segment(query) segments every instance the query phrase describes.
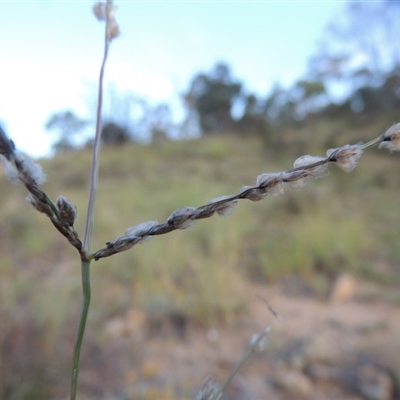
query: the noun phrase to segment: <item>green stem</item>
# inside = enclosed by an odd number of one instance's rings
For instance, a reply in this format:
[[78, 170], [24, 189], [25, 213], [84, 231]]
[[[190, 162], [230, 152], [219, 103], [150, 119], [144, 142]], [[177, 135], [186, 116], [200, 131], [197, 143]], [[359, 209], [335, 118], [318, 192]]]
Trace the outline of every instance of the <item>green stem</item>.
[[[90, 185], [90, 190], [84, 240], [83, 245], [83, 251], [81, 254], [81, 266], [82, 282], [83, 298], [79, 324], [74, 349], [71, 383], [71, 389], [70, 400], [76, 400], [79, 373], [81, 349], [85, 331], [90, 304], [91, 296], [90, 267], [91, 257], [87, 255], [90, 254], [90, 244], [92, 235], [93, 219], [93, 213], [97, 187], [99, 164], [100, 141], [101, 135], [101, 117], [103, 93], [103, 84], [104, 72], [108, 54], [109, 44], [109, 40], [107, 34], [109, 19], [108, 21], [108, 13], [105, 29], [105, 39], [104, 53], [100, 71], [98, 93], [95, 141], [93, 150], [93, 154]], [[107, 0], [107, 6], [110, 6], [112, 0]]]
[[382, 142], [382, 136], [380, 136], [362, 145], [361, 148], [364, 150], [368, 148], [378, 144]]
[[86, 325], [89, 309], [91, 297], [90, 269], [90, 261], [82, 260], [82, 278], [83, 298], [80, 318], [74, 349], [72, 370], [71, 385], [71, 389], [70, 400], [76, 400], [78, 381], [80, 362], [80, 356], [83, 339], [85, 331]]

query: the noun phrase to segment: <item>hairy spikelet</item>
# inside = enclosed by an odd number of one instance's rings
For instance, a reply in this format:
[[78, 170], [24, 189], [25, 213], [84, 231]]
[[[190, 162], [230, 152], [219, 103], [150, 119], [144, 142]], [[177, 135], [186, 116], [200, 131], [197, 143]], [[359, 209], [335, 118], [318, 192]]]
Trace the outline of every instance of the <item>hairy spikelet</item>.
[[58, 208], [61, 219], [66, 222], [69, 226], [73, 226], [77, 217], [77, 207], [68, 199], [62, 196], [59, 196], [56, 201], [57, 207]]
[[362, 155], [363, 151], [360, 145], [346, 145], [336, 149], [330, 149], [327, 151], [327, 155], [330, 160], [336, 162], [339, 167], [345, 171], [348, 172], [352, 171], [357, 165], [357, 161]]
[[385, 148], [391, 151], [400, 151], [400, 123], [397, 123], [388, 129], [382, 136], [381, 140], [382, 140], [379, 146], [379, 148]]

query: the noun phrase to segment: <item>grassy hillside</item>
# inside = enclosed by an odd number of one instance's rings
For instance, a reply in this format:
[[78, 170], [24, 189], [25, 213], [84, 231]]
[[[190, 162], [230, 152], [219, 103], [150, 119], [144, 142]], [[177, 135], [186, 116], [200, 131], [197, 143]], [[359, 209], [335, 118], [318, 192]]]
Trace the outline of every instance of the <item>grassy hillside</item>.
[[[102, 346], [104, 322], [132, 308], [143, 310], [155, 331], [169, 321], [185, 321], [207, 327], [217, 321], [231, 323], [246, 310], [246, 302], [255, 294], [243, 292], [243, 282], [254, 280], [266, 283], [294, 275], [317, 294], [324, 294], [331, 279], [343, 270], [388, 285], [399, 285], [400, 249], [398, 245], [400, 213], [398, 205], [400, 162], [398, 155], [372, 149], [363, 156], [356, 170], [348, 174], [330, 165], [331, 174], [326, 178], [310, 182], [300, 190], [288, 188], [283, 196], [273, 197], [257, 203], [242, 201], [229, 218], [215, 217], [196, 222], [193, 228], [158, 237], [127, 252], [94, 263], [92, 269], [93, 295], [87, 343]], [[170, 142], [145, 147], [133, 144], [122, 148], [105, 148], [102, 152], [99, 189], [96, 206], [92, 251], [101, 248], [105, 242], [122, 235], [127, 227], [149, 220], [163, 221], [180, 206], [199, 206], [218, 196], [236, 193], [242, 185], [253, 185], [258, 174], [289, 169], [296, 158], [308, 152], [323, 154], [328, 144], [335, 140], [332, 132], [337, 132], [344, 145], [351, 139], [370, 139], [382, 132], [376, 127], [347, 135], [337, 127], [324, 126], [320, 136], [305, 129], [283, 135], [285, 145], [267, 148], [255, 138], [242, 139], [225, 136], [174, 143]], [[24, 188], [10, 184], [0, 172], [0, 288], [1, 326], [0, 341], [4, 365], [8, 365], [4, 389], [18, 387], [18, 379], [28, 380], [28, 386], [40, 381], [36, 375], [32, 377], [32, 369], [61, 386], [67, 385], [71, 347], [80, 306], [80, 267], [77, 255], [64, 238], [55, 231], [47, 219], [26, 203]], [[77, 232], [83, 233], [91, 153], [63, 154], [41, 163], [49, 178], [44, 190], [55, 199], [60, 194], [69, 198], [78, 206]], [[56, 377], [46, 375], [49, 358], [58, 372]]]

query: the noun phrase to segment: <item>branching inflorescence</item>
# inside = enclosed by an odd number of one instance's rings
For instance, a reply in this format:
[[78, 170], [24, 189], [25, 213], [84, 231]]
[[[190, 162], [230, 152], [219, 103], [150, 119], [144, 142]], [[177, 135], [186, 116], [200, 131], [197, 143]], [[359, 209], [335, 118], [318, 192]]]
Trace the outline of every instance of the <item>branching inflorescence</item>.
[[[75, 230], [74, 225], [77, 215], [77, 208], [66, 198], [60, 195], [54, 203], [41, 187], [46, 179], [41, 167], [16, 149], [15, 145], [0, 126], [0, 160], [4, 166], [6, 176], [11, 182], [24, 185], [29, 193], [27, 200], [36, 210], [46, 215], [55, 227], [79, 252], [82, 264], [82, 278], [83, 300], [78, 330], [74, 350], [71, 381], [71, 400], [76, 400], [80, 360], [80, 353], [89, 309], [91, 293], [90, 284], [90, 264], [92, 260], [98, 260], [127, 250], [139, 243], [146, 242], [154, 236], [188, 228], [197, 220], [208, 218], [214, 215], [227, 216], [232, 213], [239, 200], [245, 199], [256, 202], [268, 197], [283, 194], [285, 185], [302, 188], [308, 180], [322, 178], [329, 174], [328, 167], [329, 163], [335, 163], [346, 172], [353, 171], [364, 150], [375, 145], [394, 151], [400, 151], [400, 123], [394, 125], [381, 135], [368, 143], [348, 145], [335, 149], [328, 150], [325, 157], [305, 155], [295, 161], [292, 169], [283, 172], [271, 173], [263, 173], [258, 176], [254, 185], [241, 187], [239, 194], [219, 197], [199, 207], [182, 207], [172, 212], [165, 222], [150, 221], [128, 228], [124, 235], [108, 242], [105, 247], [93, 253], [90, 252], [90, 242], [93, 223], [93, 212], [98, 176], [101, 125], [102, 87], [105, 66], [110, 42], [119, 35], [119, 26], [115, 18], [116, 8], [111, 0], [94, 4], [93, 11], [98, 20], [105, 22], [105, 41], [104, 54], [100, 72], [96, 125], [89, 199], [85, 233], [83, 242]], [[247, 352], [221, 387], [209, 379], [205, 383], [200, 394], [201, 399], [218, 399], [226, 386], [240, 367], [248, 358], [267, 335], [270, 330], [269, 326], [253, 340]]]
[[[340, 148], [327, 150], [327, 157], [305, 155], [296, 160], [292, 169], [283, 172], [271, 173], [262, 173], [257, 178], [254, 186], [242, 186], [238, 194], [218, 197], [199, 207], [182, 207], [172, 212], [165, 222], [150, 221], [128, 228], [124, 235], [108, 242], [106, 247], [88, 255], [88, 258], [98, 260], [128, 250], [137, 244], [146, 242], [155, 236], [188, 228], [197, 220], [208, 218], [214, 215], [227, 216], [232, 213], [239, 200], [247, 199], [256, 202], [271, 196], [283, 194], [285, 185], [299, 188], [305, 185], [308, 180], [329, 176], [328, 163], [335, 163], [346, 172], [352, 171], [356, 166], [365, 149], [374, 145], [394, 151], [400, 150], [400, 122], [389, 128], [386, 132], [375, 139], [365, 144], [346, 145]], [[47, 215], [58, 230], [81, 252], [82, 245], [78, 235], [73, 228], [73, 224], [76, 217], [76, 208], [67, 198], [59, 197], [55, 205], [39, 186], [45, 179], [41, 167], [17, 151], [13, 142], [6, 135], [1, 129], [0, 138], [0, 153], [8, 179], [15, 183], [22, 182], [30, 193], [27, 199], [37, 210]]]

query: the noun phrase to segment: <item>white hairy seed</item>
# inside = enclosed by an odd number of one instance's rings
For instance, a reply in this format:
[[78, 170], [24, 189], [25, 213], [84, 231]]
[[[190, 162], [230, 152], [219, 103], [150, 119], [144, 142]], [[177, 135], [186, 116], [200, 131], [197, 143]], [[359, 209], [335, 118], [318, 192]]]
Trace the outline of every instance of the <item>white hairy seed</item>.
[[[324, 157], [316, 156], [304, 155], [295, 160], [294, 164], [294, 168], [299, 168], [306, 167], [324, 160], [326, 159]], [[328, 164], [323, 164], [313, 167], [306, 169], [310, 172], [309, 176], [316, 178], [316, 179], [328, 176], [329, 175]]]
[[180, 229], [186, 229], [190, 227], [193, 223], [194, 221], [193, 217], [195, 213], [196, 209], [197, 208], [191, 207], [183, 207], [177, 210], [176, 210], [168, 217], [167, 222], [169, 225], [173, 225], [175, 228]]
[[154, 221], [148, 221], [135, 226], [129, 228], [125, 231], [125, 235], [128, 237], [135, 237], [139, 238], [141, 243], [148, 241], [153, 238], [153, 236], [149, 236], [148, 233], [152, 228], [158, 225], [158, 221], [156, 220]]
[[[223, 202], [217, 206], [215, 210], [219, 216], [227, 216], [231, 215], [238, 201], [237, 200], [233, 200], [231, 201]], [[226, 199], [230, 198], [232, 196], [220, 196], [209, 201], [209, 204], [212, 204], [217, 203]]]
[[360, 144], [353, 145], [349, 145], [349, 144], [336, 149], [330, 149], [327, 151], [327, 155], [332, 161], [336, 161], [337, 165], [342, 169], [347, 172], [351, 171], [357, 166], [357, 162], [363, 153], [363, 151]]
[[18, 151], [15, 151], [14, 156], [15, 154], [15, 162], [20, 164], [22, 169], [19, 173], [21, 181], [27, 179], [32, 181], [38, 185], [43, 184], [46, 180], [46, 176], [43, 171], [41, 166], [30, 159], [25, 155]]
[[390, 151], [400, 151], [400, 123], [397, 123], [388, 129], [382, 136], [382, 141], [379, 146], [379, 148], [385, 148], [389, 150]]
[[262, 188], [265, 188], [267, 194], [274, 195], [279, 195], [284, 193], [283, 180], [283, 173], [263, 173], [258, 176], [256, 181], [256, 185]]
[[245, 198], [255, 202], [264, 199], [268, 194], [265, 188], [260, 188], [257, 186], [242, 186], [240, 190], [240, 194], [246, 191], [250, 191], [246, 194]]

